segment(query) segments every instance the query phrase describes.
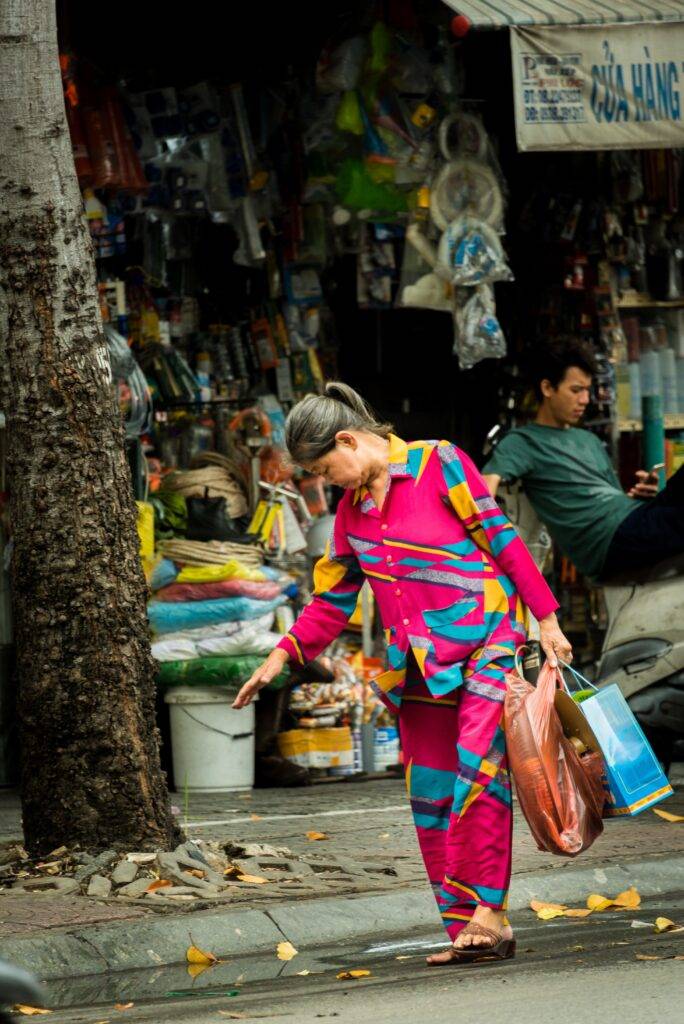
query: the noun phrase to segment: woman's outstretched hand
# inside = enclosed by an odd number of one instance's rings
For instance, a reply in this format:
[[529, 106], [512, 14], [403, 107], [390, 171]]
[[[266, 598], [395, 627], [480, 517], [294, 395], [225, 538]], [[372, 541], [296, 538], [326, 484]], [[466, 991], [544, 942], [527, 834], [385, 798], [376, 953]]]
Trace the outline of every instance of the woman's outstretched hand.
[[233, 709], [240, 709], [250, 704], [256, 693], [275, 678], [283, 669], [289, 658], [288, 654], [280, 648], [275, 648], [268, 657], [255, 671], [250, 678], [242, 687], [232, 705]]
[[559, 658], [568, 663], [572, 661], [572, 646], [560, 628], [555, 612], [539, 621], [540, 633], [540, 643], [551, 668], [557, 668]]

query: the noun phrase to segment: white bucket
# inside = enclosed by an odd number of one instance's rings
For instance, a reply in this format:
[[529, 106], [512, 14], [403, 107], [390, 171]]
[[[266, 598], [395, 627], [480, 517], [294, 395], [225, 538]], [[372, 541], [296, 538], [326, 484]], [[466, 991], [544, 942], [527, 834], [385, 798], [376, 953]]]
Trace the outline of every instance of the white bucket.
[[225, 688], [207, 688], [173, 687], [166, 692], [164, 699], [170, 706], [171, 743], [174, 780], [177, 791], [214, 792], [252, 789], [254, 783], [255, 711], [253, 703], [241, 710], [231, 708], [233, 697]]

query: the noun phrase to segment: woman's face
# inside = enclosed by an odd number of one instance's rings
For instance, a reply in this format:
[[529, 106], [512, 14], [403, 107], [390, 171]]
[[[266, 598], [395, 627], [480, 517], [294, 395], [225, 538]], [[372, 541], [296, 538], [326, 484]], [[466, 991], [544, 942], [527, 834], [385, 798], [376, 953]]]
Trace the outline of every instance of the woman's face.
[[328, 483], [348, 489], [354, 489], [368, 483], [376, 468], [377, 456], [372, 447], [366, 444], [362, 433], [341, 432], [337, 435], [335, 447], [315, 461], [304, 466], [307, 471], [324, 477]]

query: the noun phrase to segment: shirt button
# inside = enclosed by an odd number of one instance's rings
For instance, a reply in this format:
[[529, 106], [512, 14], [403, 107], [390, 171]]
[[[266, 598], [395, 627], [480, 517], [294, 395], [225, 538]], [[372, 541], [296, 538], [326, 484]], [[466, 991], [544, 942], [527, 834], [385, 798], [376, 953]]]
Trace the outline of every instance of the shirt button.
[[405, 618], [402, 620], [404, 625], [408, 626], [410, 623], [410, 622], [409, 618]]
[[397, 597], [401, 596], [402, 592], [400, 589], [395, 589], [395, 594]]
[[384, 523], [381, 524], [381, 528], [384, 532], [385, 531], [388, 529], [388, 524]]
[[392, 558], [389, 556], [387, 556], [386, 559], [387, 564], [390, 565], [392, 564]]

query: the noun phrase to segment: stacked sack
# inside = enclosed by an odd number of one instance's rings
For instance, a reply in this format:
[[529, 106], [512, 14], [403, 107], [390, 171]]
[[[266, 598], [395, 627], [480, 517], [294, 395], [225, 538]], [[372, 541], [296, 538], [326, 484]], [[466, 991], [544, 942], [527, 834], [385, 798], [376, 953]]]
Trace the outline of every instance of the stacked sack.
[[[281, 634], [273, 631], [275, 611], [296, 593], [291, 577], [265, 566], [255, 567], [236, 557], [220, 564], [179, 565], [166, 556], [155, 568], [150, 582], [153, 598], [147, 608], [154, 639], [151, 652], [159, 664], [158, 681], [161, 686], [221, 686], [236, 692], [281, 639]], [[288, 677], [284, 672], [274, 683], [281, 686]]]

